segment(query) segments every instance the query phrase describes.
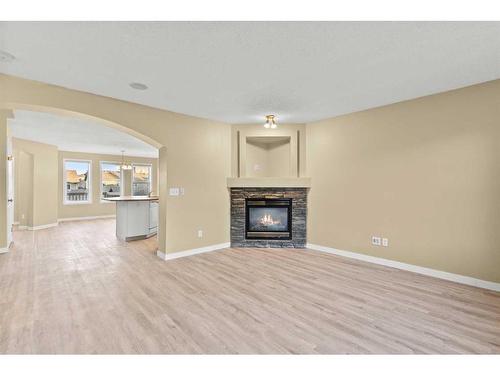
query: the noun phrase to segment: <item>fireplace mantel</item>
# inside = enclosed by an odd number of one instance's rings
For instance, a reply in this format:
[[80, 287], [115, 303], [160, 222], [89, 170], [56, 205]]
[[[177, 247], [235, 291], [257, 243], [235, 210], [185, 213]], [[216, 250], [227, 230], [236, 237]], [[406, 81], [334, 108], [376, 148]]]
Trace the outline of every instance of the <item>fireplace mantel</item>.
[[257, 178], [253, 177], [249, 177], [245, 178], [244, 177], [240, 178], [227, 178], [227, 186], [231, 188], [311, 188], [311, 179], [307, 177], [293, 178], [295, 177], [261, 177]]

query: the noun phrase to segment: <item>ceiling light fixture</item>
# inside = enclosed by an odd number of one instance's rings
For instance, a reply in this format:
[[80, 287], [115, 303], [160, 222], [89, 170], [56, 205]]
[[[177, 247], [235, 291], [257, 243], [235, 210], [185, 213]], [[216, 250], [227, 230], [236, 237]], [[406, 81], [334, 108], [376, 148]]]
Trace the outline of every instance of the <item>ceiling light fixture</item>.
[[122, 159], [121, 166], [120, 166], [122, 170], [130, 170], [132, 169], [132, 165], [127, 163], [125, 163], [124, 158], [124, 152], [123, 150], [121, 151], [122, 155]]
[[16, 59], [15, 56], [5, 51], [0, 50], [0, 62], [7, 63], [14, 61]]
[[275, 119], [275, 115], [266, 115], [266, 121], [264, 125], [265, 128], [267, 129], [271, 128], [272, 129], [276, 129], [277, 127], [276, 121]]
[[138, 90], [147, 90], [148, 88], [148, 86], [142, 83], [138, 82], [132, 82], [128, 85], [132, 88]]

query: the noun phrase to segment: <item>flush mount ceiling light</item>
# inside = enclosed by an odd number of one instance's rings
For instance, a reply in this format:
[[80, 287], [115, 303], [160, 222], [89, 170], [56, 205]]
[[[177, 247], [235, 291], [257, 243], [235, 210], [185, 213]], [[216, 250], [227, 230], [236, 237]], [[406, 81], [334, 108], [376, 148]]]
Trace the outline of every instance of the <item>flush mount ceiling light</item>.
[[276, 120], [275, 119], [275, 115], [266, 115], [266, 121], [264, 125], [265, 128], [269, 129], [269, 128], [273, 129], [277, 128]]
[[121, 151], [122, 155], [122, 159], [121, 166], [120, 166], [122, 170], [130, 170], [132, 169], [132, 165], [124, 162], [124, 152], [123, 150]]
[[148, 86], [142, 83], [138, 82], [132, 82], [128, 85], [132, 88], [138, 90], [147, 90], [148, 88]]
[[0, 62], [2, 62], [6, 63], [11, 62], [15, 60], [15, 56], [5, 51], [0, 50]]

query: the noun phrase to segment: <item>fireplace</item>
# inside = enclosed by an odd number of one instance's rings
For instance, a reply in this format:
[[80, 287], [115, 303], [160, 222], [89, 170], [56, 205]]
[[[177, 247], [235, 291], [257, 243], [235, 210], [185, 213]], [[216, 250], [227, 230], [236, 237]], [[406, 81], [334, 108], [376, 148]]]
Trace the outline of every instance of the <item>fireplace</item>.
[[233, 187], [230, 189], [231, 209], [231, 246], [241, 248], [305, 248], [307, 241], [307, 196], [308, 188], [298, 187]]
[[246, 218], [245, 223], [245, 239], [289, 240], [292, 240], [292, 199], [275, 199], [245, 198], [245, 205]]

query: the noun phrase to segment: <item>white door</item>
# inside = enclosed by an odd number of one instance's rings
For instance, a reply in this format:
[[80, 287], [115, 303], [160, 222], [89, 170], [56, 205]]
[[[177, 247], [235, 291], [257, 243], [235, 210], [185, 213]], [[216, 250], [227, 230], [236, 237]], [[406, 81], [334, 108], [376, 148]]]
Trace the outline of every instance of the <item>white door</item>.
[[7, 210], [7, 247], [9, 247], [12, 242], [12, 229], [14, 218], [14, 185], [13, 164], [14, 162], [12, 156], [12, 138], [8, 136], [7, 143], [7, 153], [8, 157], [7, 164]]

